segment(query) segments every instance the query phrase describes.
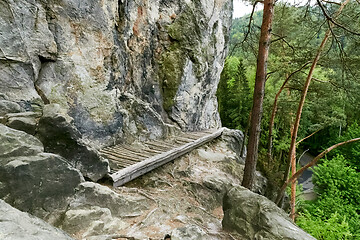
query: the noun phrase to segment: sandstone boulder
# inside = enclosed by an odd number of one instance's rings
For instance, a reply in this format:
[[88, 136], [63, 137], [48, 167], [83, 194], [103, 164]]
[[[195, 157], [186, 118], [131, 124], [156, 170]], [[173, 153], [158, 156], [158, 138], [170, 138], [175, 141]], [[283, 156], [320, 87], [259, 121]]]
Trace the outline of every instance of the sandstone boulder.
[[206, 232], [198, 226], [196, 225], [189, 225], [191, 226], [187, 226], [180, 228], [174, 230], [171, 235], [171, 240], [205, 240], [209, 238], [209, 236], [207, 236]]
[[137, 217], [149, 209], [148, 204], [149, 200], [144, 197], [138, 196], [128, 196], [119, 194], [105, 186], [90, 182], [85, 182], [80, 184], [75, 195], [70, 203], [62, 221], [61, 226], [62, 229], [71, 234], [76, 234], [81, 233], [81, 238], [93, 237], [95, 239], [107, 239], [106, 235], [111, 234], [115, 234], [121, 230], [129, 228], [130, 224], [123, 219]]
[[4, 201], [0, 199], [0, 239], [5, 240], [54, 240], [72, 240], [72, 238], [62, 231], [54, 227], [42, 220], [27, 213], [22, 212], [12, 207]]
[[262, 196], [254, 193], [240, 186], [238, 186], [231, 189], [225, 196], [223, 205], [224, 217], [222, 223], [224, 229], [236, 232], [247, 239], [252, 240], [261, 240], [259, 239], [276, 240], [280, 239], [289, 240], [313, 240], [314, 238], [295, 225], [284, 211], [276, 206], [276, 204]]
[[83, 179], [80, 173], [75, 169], [63, 158], [57, 155], [43, 152], [43, 147], [40, 141], [34, 137], [24, 132], [12, 129], [0, 124], [0, 198], [4, 200], [13, 206], [23, 211], [29, 212], [50, 222], [55, 223], [66, 209], [69, 201], [69, 197], [73, 195], [76, 187]]
[[[28, 106], [39, 99], [43, 104], [56, 103], [73, 119], [71, 126], [76, 129], [94, 146], [110, 145], [115, 141], [128, 141], [129, 135], [133, 135], [130, 139], [161, 137], [165, 136], [167, 124], [189, 130], [204, 129], [221, 126], [217, 109], [216, 90], [226, 55], [232, 16], [232, 1], [226, 0], [190, 1], [186, 0], [172, 1], [151, 0], [143, 4], [133, 1], [88, 0], [86, 5], [78, 0], [59, 1], [53, 0], [20, 0], [16, 1], [2, 1], [0, 8], [0, 49], [0, 92], [14, 105], [7, 102], [6, 112], [18, 111], [16, 104], [21, 102]], [[129, 100], [123, 98], [124, 93], [138, 100], [141, 115]]]
[[99, 155], [96, 150], [90, 148], [83, 142], [81, 133], [71, 124], [72, 119], [63, 111], [59, 105], [55, 104], [49, 104], [44, 107], [42, 116], [39, 121], [37, 132], [39, 139], [43, 142], [46, 153], [47, 152], [58, 154], [67, 159], [71, 164], [71, 165], [80, 170], [84, 177], [96, 181], [105, 176], [108, 172], [108, 162]]

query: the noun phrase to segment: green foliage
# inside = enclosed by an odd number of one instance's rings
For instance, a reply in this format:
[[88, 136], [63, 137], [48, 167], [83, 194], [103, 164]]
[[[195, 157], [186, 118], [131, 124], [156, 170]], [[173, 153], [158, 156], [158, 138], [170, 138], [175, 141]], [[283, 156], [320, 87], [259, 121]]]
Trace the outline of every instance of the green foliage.
[[[269, 123], [275, 96], [287, 77], [306, 63], [312, 61], [329, 25], [318, 6], [298, 7], [293, 6], [288, 3], [278, 2], [276, 5], [273, 26], [273, 33], [268, 64], [268, 78], [266, 85], [260, 144], [259, 165], [267, 167], [266, 171], [276, 176], [285, 169], [290, 140], [290, 131], [293, 124], [304, 83], [309, 70], [310, 64], [292, 76], [279, 97], [273, 132], [273, 162], [267, 160], [267, 148]], [[306, 99], [301, 118], [298, 136], [299, 140], [320, 129], [315, 135], [300, 144], [299, 148], [309, 148], [311, 153], [316, 154], [337, 143], [354, 138], [360, 137], [360, 127], [358, 123], [360, 116], [359, 104], [360, 100], [360, 50], [359, 46], [360, 38], [339, 27], [332, 27], [335, 34], [326, 45], [314, 74]], [[319, 197], [316, 201], [300, 206], [301, 213], [298, 219], [298, 224], [319, 239], [360, 239], [359, 199], [360, 183], [360, 143], [357, 142], [339, 147], [327, 155], [330, 160], [326, 160], [315, 169], [314, 180]], [[243, 59], [243, 63], [246, 69], [250, 88], [254, 86], [256, 60], [261, 20], [261, 11], [254, 14], [250, 33], [242, 44], [232, 52], [233, 56]], [[360, 11], [359, 4], [355, 1], [350, 1], [336, 21], [354, 31], [360, 31]], [[249, 15], [235, 20], [231, 32], [230, 49], [244, 40], [248, 29]], [[327, 10], [331, 15], [339, 8], [338, 4], [324, 3]]]
[[356, 205], [360, 205], [360, 174], [352, 167], [347, 165], [347, 161], [342, 155], [338, 155], [331, 160], [325, 160], [321, 165], [314, 167], [315, 170], [313, 176], [313, 182], [315, 185], [315, 191], [322, 197], [329, 195], [330, 196], [339, 196], [345, 202]]
[[[350, 165], [358, 170], [360, 170], [360, 144], [359, 142], [355, 142], [353, 143], [347, 144], [342, 146], [338, 148], [333, 151], [333, 154], [339, 154], [343, 155], [346, 159], [348, 159]], [[351, 139], [360, 137], [360, 127], [358, 123], [354, 121], [354, 123], [350, 125], [346, 131], [345, 130], [344, 134], [337, 138], [337, 142], [342, 142]]]
[[346, 221], [346, 217], [342, 217], [336, 212], [331, 214], [330, 218], [324, 221], [320, 218], [315, 217], [307, 211], [298, 217], [297, 222], [298, 225], [314, 237], [319, 240], [344, 240], [351, 239], [352, 235], [349, 228], [349, 225]]
[[224, 68], [222, 72], [217, 92], [218, 101], [219, 105], [219, 111], [223, 126], [235, 129], [245, 129], [248, 123], [248, 117], [250, 109], [251, 103], [251, 94], [249, 84], [245, 74], [245, 69], [241, 59], [234, 57], [230, 57], [226, 59]]
[[315, 191], [318, 195], [318, 199], [306, 205], [303, 211], [297, 220], [297, 224], [318, 239], [360, 239], [360, 173], [348, 165], [348, 161], [340, 154], [330, 160], [326, 160], [321, 164], [314, 168], [313, 181], [315, 185]]
[[[333, 38], [326, 45], [317, 67], [307, 95], [300, 123], [298, 139], [301, 139], [320, 129], [314, 136], [301, 143], [300, 148], [309, 149], [314, 154], [318, 153], [333, 143], [339, 142], [338, 135], [343, 135], [344, 130], [357, 120], [360, 116], [360, 110], [359, 106], [360, 98], [359, 92], [360, 84], [359, 37], [352, 35], [340, 28], [334, 27], [333, 31], [337, 34], [337, 39]], [[273, 25], [273, 33], [269, 56], [268, 67], [269, 76], [266, 85], [260, 144], [260, 158], [267, 162], [266, 156], [267, 150], [269, 123], [275, 96], [280, 87], [288, 76], [307, 62], [312, 61], [328, 27], [322, 12], [318, 6], [296, 7], [288, 3], [276, 3]], [[292, 76], [279, 97], [273, 132], [273, 162], [269, 164], [270, 172], [278, 169], [284, 171], [290, 140], [290, 130], [294, 120], [302, 90], [310, 65], [310, 64]], [[230, 51], [234, 56], [244, 59], [242, 63], [246, 66], [250, 89], [254, 85], [256, 60], [262, 13], [259, 11], [254, 13], [253, 20], [246, 41], [241, 44], [236, 44], [243, 41], [248, 30], [249, 16], [245, 16], [234, 20], [231, 32], [230, 50], [238, 46], [234, 51]], [[345, 8], [338, 21], [353, 30], [360, 29], [359, 4], [350, 2]], [[339, 5], [326, 4], [331, 14], [336, 11]], [[355, 158], [345, 156], [350, 161], [359, 161]]]

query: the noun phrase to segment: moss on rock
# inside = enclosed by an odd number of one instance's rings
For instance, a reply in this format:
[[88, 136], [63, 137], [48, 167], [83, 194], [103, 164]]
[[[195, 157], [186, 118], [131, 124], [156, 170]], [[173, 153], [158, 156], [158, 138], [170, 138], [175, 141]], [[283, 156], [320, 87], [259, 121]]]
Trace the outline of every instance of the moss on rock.
[[176, 45], [179, 44], [173, 44], [170, 51], [165, 52], [162, 56], [161, 67], [161, 77], [162, 81], [161, 84], [163, 92], [163, 106], [166, 111], [170, 111], [172, 106], [174, 105], [174, 99], [176, 95], [179, 85], [180, 85], [184, 67], [186, 62], [186, 58], [184, 56], [184, 51]]
[[205, 17], [199, 9], [190, 5], [186, 6], [184, 10], [176, 19], [172, 24], [167, 27], [168, 33], [172, 41], [169, 48], [161, 55], [160, 68], [160, 82], [163, 93], [163, 106], [166, 111], [170, 111], [172, 106], [174, 105], [174, 99], [181, 81], [187, 59], [191, 60], [194, 64], [195, 72], [198, 77], [200, 76], [203, 68], [201, 64], [202, 53], [205, 52], [201, 47], [202, 32], [206, 27]]

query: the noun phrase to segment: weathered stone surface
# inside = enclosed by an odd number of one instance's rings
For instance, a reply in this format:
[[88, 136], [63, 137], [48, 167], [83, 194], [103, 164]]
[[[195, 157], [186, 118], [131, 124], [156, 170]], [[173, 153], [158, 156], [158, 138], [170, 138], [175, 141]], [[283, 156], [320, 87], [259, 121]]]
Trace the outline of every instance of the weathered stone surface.
[[137, 216], [143, 211], [148, 209], [147, 204], [149, 200], [144, 197], [139, 197], [123, 196], [115, 192], [108, 187], [98, 184], [91, 182], [85, 182], [80, 185], [74, 198], [70, 204], [70, 209], [77, 208], [84, 208], [95, 205], [100, 207], [109, 209], [114, 216], [122, 217], [126, 217]]
[[71, 240], [72, 238], [62, 231], [50, 225], [42, 220], [27, 213], [22, 212], [12, 207], [4, 201], [0, 199], [0, 239], [5, 240], [48, 240], [52, 239], [61, 240]]
[[29, 134], [34, 135], [35, 133], [38, 121], [41, 115], [41, 113], [37, 112], [24, 112], [20, 113], [13, 113], [7, 114], [5, 115], [6, 121], [6, 125], [11, 128], [18, 130], [23, 131]]
[[276, 204], [264, 197], [254, 193], [240, 186], [238, 186], [231, 189], [224, 198], [223, 211], [224, 209], [224, 218], [222, 222], [224, 229], [232, 231], [235, 231], [249, 240], [264, 239], [272, 240], [273, 239], [300, 240], [315, 239], [291, 222], [292, 221], [284, 211], [276, 206]]
[[42, 143], [36, 138], [24, 132], [19, 131], [9, 128], [2, 124], [0, 124], [0, 157], [3, 158], [8, 157], [33, 156], [43, 152], [44, 149]]
[[89, 237], [96, 237], [99, 239], [107, 239], [106, 234], [111, 233], [116, 234], [119, 230], [129, 228], [130, 224], [122, 219], [127, 218], [133, 218], [141, 215], [144, 211], [148, 210], [148, 205], [149, 199], [139, 196], [128, 196], [119, 194], [105, 186], [90, 182], [83, 182], [79, 187], [64, 216], [61, 226], [62, 229], [71, 234], [78, 235], [81, 233], [81, 239]]
[[243, 132], [239, 130], [229, 129], [225, 128], [221, 136], [222, 142], [226, 143], [231, 150], [235, 152], [238, 157], [238, 161], [243, 164], [245, 164], [246, 150], [246, 145], [244, 142], [244, 136]]
[[186, 0], [166, 1], [158, 0], [140, 1], [102, 1], [90, 0], [85, 3], [78, 0], [60, 1], [20, 0], [18, 1], [1, 1], [0, 14], [0, 32], [5, 33], [0, 36], [0, 92], [4, 93], [8, 100], [30, 106], [35, 102], [41, 100], [43, 104], [56, 103], [74, 120], [70, 123], [91, 146], [99, 147], [121, 141], [128, 141], [165, 136], [168, 132], [168, 123], [188, 130], [215, 127], [220, 125], [215, 94], [226, 51], [231, 20], [232, 0], [224, 0], [190, 1]]
[[34, 87], [34, 83], [37, 81], [43, 60], [48, 59], [54, 60], [57, 48], [53, 35], [49, 29], [46, 10], [42, 5], [40, 1], [30, 0], [20, 0], [18, 1], [1, 1], [0, 14], [0, 32], [5, 33], [0, 35], [0, 57], [1, 61], [0, 68], [0, 92], [5, 93], [10, 101], [30, 100], [39, 97]]
[[110, 232], [117, 232], [118, 229], [129, 227], [129, 224], [125, 222], [117, 217], [113, 216], [111, 212], [108, 208], [101, 208], [97, 206], [87, 207], [89, 208], [79, 209], [72, 209], [67, 211], [64, 217], [63, 223], [61, 227], [65, 231], [70, 234], [74, 234], [78, 233], [82, 229], [88, 229], [81, 234], [81, 239], [87, 238], [88, 236], [97, 237], [97, 240], [103, 234]]
[[3, 116], [7, 114], [8, 113], [14, 113], [21, 112], [22, 110], [19, 104], [16, 103], [11, 101], [4, 100], [0, 100], [0, 116]]
[[79, 169], [84, 176], [94, 181], [101, 179], [104, 175], [108, 173], [108, 162], [99, 155], [96, 150], [90, 148], [84, 143], [79, 132], [71, 123], [71, 117], [68, 116], [58, 104], [49, 104], [44, 107], [42, 116], [39, 121], [37, 132], [38, 137], [44, 144], [45, 151], [58, 154], [67, 159], [75, 168]]
[[83, 180], [81, 174], [67, 163], [65, 159], [57, 155], [47, 153], [43, 153], [43, 147], [40, 141], [34, 137], [21, 131], [14, 130], [0, 124], [0, 197], [13, 206], [23, 211], [29, 212], [50, 222], [55, 223], [66, 209], [68, 205], [69, 199], [75, 192], [76, 186]]
[[194, 225], [189, 225], [191, 226], [187, 226], [180, 228], [174, 230], [171, 235], [171, 240], [204, 240], [208, 239], [208, 237], [205, 231], [198, 226]]
[[[176, 75], [164, 79], [164, 81], [175, 81], [175, 96], [171, 110], [170, 117], [174, 120], [184, 129], [193, 130], [201, 128], [210, 128], [217, 127], [221, 124], [217, 109], [216, 91], [218, 82], [222, 69], [222, 65], [225, 54], [223, 46], [227, 43], [227, 39], [229, 28], [231, 24], [232, 4], [230, 1], [185, 1], [185, 5], [178, 14], [174, 21], [168, 28], [170, 38], [177, 41], [171, 44], [166, 54], [176, 54], [183, 55], [185, 58], [178, 62], [181, 67], [182, 73], [177, 79]], [[168, 66], [165, 71], [169, 72], [167, 75], [173, 74]], [[164, 97], [165, 103], [170, 100]], [[164, 93], [170, 89], [165, 88]]]

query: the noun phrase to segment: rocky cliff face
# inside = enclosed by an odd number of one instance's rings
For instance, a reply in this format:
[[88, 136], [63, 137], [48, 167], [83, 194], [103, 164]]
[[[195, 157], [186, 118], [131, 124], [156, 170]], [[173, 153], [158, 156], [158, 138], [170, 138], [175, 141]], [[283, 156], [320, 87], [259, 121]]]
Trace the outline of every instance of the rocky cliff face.
[[50, 103], [60, 105], [60, 111], [69, 116], [68, 121], [89, 144], [97, 147], [117, 141], [127, 141], [164, 136], [175, 126], [185, 130], [205, 129], [220, 126], [215, 94], [225, 55], [231, 21], [232, 0], [166, 0], [117, 1], [111, 0], [100, 1], [60, 0], [0, 0], [0, 98], [2, 109], [15, 108], [19, 111], [32, 111]]

